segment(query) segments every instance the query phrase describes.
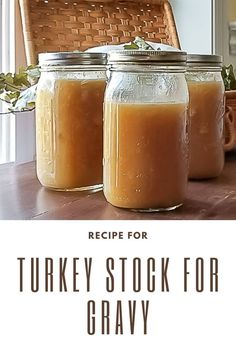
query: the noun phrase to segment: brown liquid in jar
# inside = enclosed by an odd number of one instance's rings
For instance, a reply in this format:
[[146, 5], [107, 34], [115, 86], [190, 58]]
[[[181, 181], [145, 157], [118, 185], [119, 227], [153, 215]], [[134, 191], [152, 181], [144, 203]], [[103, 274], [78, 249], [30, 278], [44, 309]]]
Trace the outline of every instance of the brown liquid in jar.
[[101, 80], [56, 80], [54, 91], [40, 89], [37, 95], [36, 127], [37, 135], [37, 175], [42, 185], [50, 188], [67, 190], [99, 185], [102, 183], [102, 144], [103, 134], [102, 129], [103, 119], [103, 104], [105, 85], [105, 81]]
[[221, 82], [188, 82], [188, 85], [190, 97], [189, 112], [190, 120], [190, 155], [189, 178], [198, 179], [215, 177], [219, 176], [223, 168], [224, 164], [223, 137], [224, 90]]
[[107, 201], [115, 206], [119, 207], [139, 209], [153, 209], [158, 210], [162, 209], [173, 208], [182, 204], [185, 198], [188, 174], [188, 160], [186, 134], [186, 124], [187, 108], [185, 104], [120, 104], [105, 102], [104, 154], [104, 193]]

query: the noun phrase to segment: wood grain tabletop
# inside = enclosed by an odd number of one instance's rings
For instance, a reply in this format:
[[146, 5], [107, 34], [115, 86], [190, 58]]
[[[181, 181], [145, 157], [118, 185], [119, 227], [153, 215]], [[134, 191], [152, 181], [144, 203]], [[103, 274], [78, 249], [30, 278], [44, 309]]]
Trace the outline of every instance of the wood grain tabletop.
[[222, 174], [218, 178], [194, 182], [189, 182], [187, 198], [183, 206], [176, 210], [171, 212], [151, 213], [140, 213], [114, 207], [107, 203], [101, 191], [96, 193], [78, 192], [59, 192], [48, 190], [42, 187], [37, 179], [35, 169], [35, 162], [20, 165], [10, 164], [6, 164], [0, 165], [0, 219], [5, 220], [100, 220], [198, 220], [202, 219], [209, 220], [236, 220], [236, 150], [227, 154], [225, 166]]

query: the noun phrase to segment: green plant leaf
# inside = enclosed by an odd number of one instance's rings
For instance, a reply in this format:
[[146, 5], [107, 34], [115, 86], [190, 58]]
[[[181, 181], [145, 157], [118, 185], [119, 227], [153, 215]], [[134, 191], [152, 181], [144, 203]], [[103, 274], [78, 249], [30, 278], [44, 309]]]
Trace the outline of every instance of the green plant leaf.
[[227, 91], [232, 90], [236, 90], [236, 79], [235, 77], [233, 65], [232, 64], [228, 66], [223, 66], [222, 71], [222, 76], [224, 83], [226, 92]]
[[36, 96], [37, 88], [37, 84], [33, 86], [32, 86], [29, 88], [21, 92], [21, 93], [18, 97], [14, 105], [14, 108], [10, 109], [11, 110], [21, 111], [30, 110], [28, 109], [32, 110], [35, 106]]
[[135, 37], [134, 41], [127, 45], [124, 45], [124, 49], [126, 50], [127, 49], [132, 50], [132, 49], [136, 50], [134, 49], [145, 50], [154, 50], [154, 48], [146, 42], [143, 38], [139, 37]]
[[32, 110], [35, 105], [37, 83], [39, 79], [40, 75], [40, 71], [38, 66], [29, 66], [26, 68], [20, 67], [18, 73], [13, 74], [11, 73], [0, 73], [0, 99], [8, 103], [10, 112], [19, 111]]
[[14, 85], [20, 88], [24, 87], [28, 87], [30, 86], [30, 82], [28, 81], [28, 77], [27, 73], [18, 73], [20, 74], [15, 74], [14, 77]]
[[139, 46], [133, 42], [131, 44], [125, 45], [124, 46], [125, 51], [126, 50], [139, 49]]
[[28, 78], [30, 82], [37, 83], [39, 79], [41, 74], [39, 66], [34, 66], [32, 65], [27, 67], [26, 72], [28, 74]]
[[154, 50], [154, 48], [146, 42], [143, 38], [139, 37], [135, 37], [135, 40], [133, 42], [140, 48], [138, 49], [145, 50]]

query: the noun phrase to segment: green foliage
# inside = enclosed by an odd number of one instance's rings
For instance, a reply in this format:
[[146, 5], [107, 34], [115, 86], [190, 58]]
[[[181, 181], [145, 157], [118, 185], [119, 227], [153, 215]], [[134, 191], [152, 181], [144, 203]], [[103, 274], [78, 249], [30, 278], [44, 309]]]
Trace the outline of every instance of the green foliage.
[[131, 44], [124, 45], [124, 49], [126, 50], [139, 49], [139, 46], [133, 42], [131, 42]]
[[8, 103], [9, 111], [13, 112], [18, 111], [23, 111], [32, 110], [34, 107], [36, 95], [36, 88], [35, 84], [37, 83], [40, 76], [40, 72], [38, 66], [29, 66], [26, 68], [20, 68], [18, 73], [13, 74], [11, 73], [0, 73], [0, 99], [5, 102]]
[[23, 91], [22, 91], [17, 100], [12, 108], [9, 108], [9, 109], [12, 113], [16, 112], [20, 112], [25, 111], [32, 110], [35, 108], [36, 94], [37, 88], [37, 84], [34, 85]]
[[224, 83], [226, 92], [227, 91], [232, 90], [236, 90], [236, 80], [234, 72], [234, 69], [232, 65], [228, 65], [230, 66], [223, 66], [222, 71], [222, 76]]
[[130, 44], [128, 45], [124, 45], [124, 49], [128, 49], [130, 50], [134, 49], [145, 50], [154, 50], [154, 48], [146, 42], [145, 41], [143, 38], [139, 37], [135, 37], [134, 41]]

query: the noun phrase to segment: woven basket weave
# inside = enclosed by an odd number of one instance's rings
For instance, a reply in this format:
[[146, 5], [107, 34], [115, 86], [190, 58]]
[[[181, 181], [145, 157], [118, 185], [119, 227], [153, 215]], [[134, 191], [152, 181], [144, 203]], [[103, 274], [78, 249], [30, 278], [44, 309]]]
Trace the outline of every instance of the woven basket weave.
[[131, 40], [136, 36], [142, 36], [143, 38], [171, 45], [175, 47], [180, 48], [179, 40], [171, 7], [168, 1], [162, 0], [128, 0], [124, 1], [120, 0], [85, 0], [81, 1], [77, 0], [20, 0], [24, 37], [28, 64], [35, 64], [37, 61], [37, 55], [41, 52], [49, 52], [82, 50], [99, 45], [124, 43]]

